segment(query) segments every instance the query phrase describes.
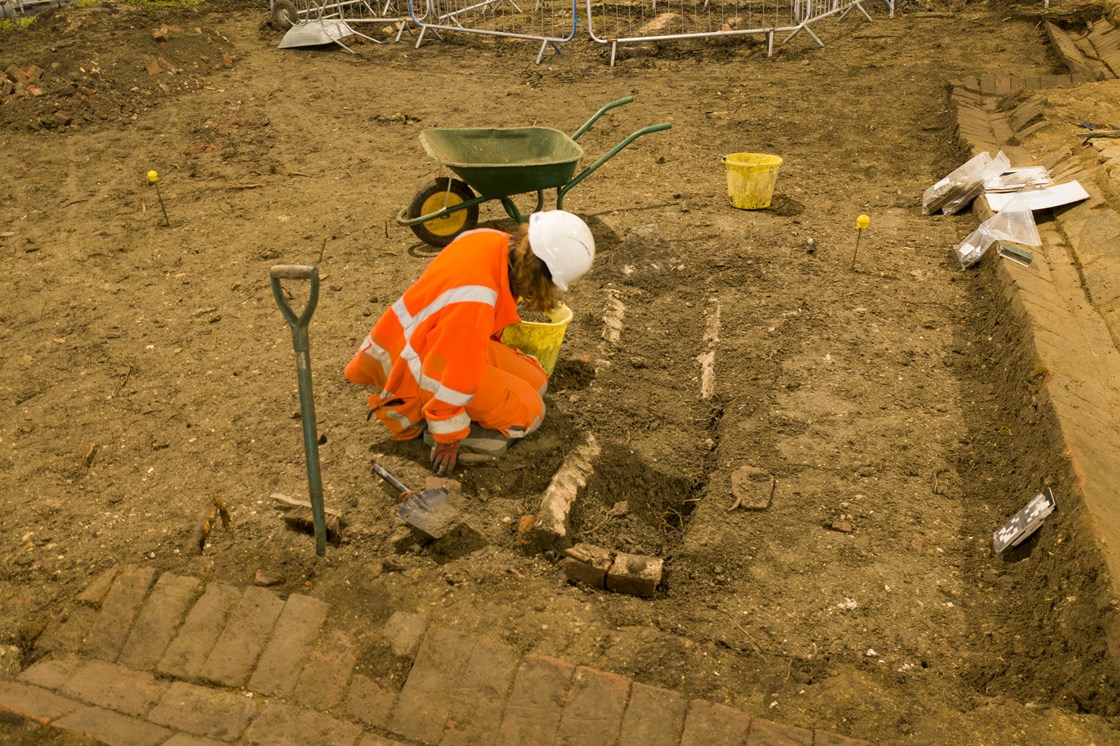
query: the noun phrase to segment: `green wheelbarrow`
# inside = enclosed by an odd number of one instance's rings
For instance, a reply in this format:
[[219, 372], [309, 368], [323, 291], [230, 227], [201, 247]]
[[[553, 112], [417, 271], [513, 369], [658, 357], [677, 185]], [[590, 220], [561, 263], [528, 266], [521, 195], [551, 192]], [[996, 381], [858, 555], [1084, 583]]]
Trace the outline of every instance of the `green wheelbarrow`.
[[480, 203], [498, 199], [510, 217], [519, 223], [525, 221], [511, 198], [515, 194], [537, 193], [536, 213], [544, 207], [544, 190], [556, 188], [556, 209], [562, 209], [566, 193], [640, 136], [672, 128], [669, 123], [647, 126], [633, 133], [589, 166], [576, 174], [577, 165], [584, 153], [577, 141], [606, 111], [634, 101], [631, 96], [606, 104], [570, 136], [558, 130], [542, 127], [504, 128], [433, 128], [420, 133], [420, 141], [428, 155], [461, 178], [440, 177], [429, 183], [416, 194], [409, 206], [397, 214], [398, 223], [407, 226], [426, 244], [444, 247], [461, 233], [477, 226]]

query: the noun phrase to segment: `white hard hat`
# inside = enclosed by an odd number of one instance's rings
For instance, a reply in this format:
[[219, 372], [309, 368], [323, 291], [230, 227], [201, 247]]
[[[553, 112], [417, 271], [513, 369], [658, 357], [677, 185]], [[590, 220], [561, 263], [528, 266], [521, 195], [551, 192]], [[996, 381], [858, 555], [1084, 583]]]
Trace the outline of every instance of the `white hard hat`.
[[561, 210], [552, 210], [530, 214], [528, 236], [532, 252], [547, 265], [553, 283], [562, 291], [567, 291], [570, 283], [578, 279], [590, 269], [595, 253], [595, 242], [591, 231], [584, 221], [574, 214]]

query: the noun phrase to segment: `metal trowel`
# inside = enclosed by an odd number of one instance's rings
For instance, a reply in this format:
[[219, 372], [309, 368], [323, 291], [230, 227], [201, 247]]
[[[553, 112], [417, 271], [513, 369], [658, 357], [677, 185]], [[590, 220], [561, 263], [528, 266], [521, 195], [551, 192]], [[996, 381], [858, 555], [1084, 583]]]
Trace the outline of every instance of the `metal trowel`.
[[397, 511], [398, 516], [406, 523], [431, 539], [441, 539], [461, 523], [460, 512], [447, 501], [448, 494], [446, 488], [434, 488], [418, 493], [410, 488], [379, 464], [375, 463], [372, 468], [379, 476], [399, 491], [406, 498]]

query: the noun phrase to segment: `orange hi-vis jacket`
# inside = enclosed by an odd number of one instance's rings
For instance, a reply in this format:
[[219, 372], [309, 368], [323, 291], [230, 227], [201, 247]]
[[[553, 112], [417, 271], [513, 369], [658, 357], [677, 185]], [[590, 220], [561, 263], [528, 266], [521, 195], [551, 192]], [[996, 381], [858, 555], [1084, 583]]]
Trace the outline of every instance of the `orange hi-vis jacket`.
[[454, 443], [467, 436], [472, 421], [465, 410], [479, 390], [486, 369], [488, 345], [506, 326], [520, 321], [509, 285], [508, 268], [509, 234], [489, 228], [465, 232], [439, 253], [415, 283], [380, 318], [344, 371], [347, 378], [355, 384], [376, 386], [381, 390], [370, 397], [370, 406], [396, 439], [405, 440], [420, 436], [425, 421], [437, 442]]

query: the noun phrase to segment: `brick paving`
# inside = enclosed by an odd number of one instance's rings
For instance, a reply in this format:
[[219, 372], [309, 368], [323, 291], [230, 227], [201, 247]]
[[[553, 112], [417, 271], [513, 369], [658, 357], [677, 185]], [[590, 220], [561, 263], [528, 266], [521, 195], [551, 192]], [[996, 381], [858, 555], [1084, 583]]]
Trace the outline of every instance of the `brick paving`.
[[[1089, 199], [1036, 216], [1042, 246], [1033, 250], [1033, 262], [1027, 267], [1001, 260], [996, 263], [996, 276], [1015, 316], [1025, 322], [1033, 349], [1035, 371], [1040, 372], [1037, 400], [1051, 411], [1059, 426], [1057, 449], [1067, 459], [1073, 477], [1060, 504], [1084, 506], [1086, 515], [1076, 533], [1103, 555], [1113, 594], [1120, 590], [1120, 579], [1114, 572], [1120, 565], [1120, 505], [1115, 498], [1115, 485], [1120, 482], [1120, 415], [1120, 304], [1120, 211], [1120, 148], [1110, 139], [1089, 139], [1088, 156], [1065, 149], [1034, 156], [1023, 144], [1029, 134], [1050, 123], [1044, 89], [1080, 84], [1120, 75], [1120, 31], [1103, 20], [1078, 40], [1047, 23], [1055, 51], [1064, 59], [1072, 74], [1026, 78], [1010, 76], [952, 81], [949, 89], [958, 120], [957, 135], [973, 152], [1004, 150], [1014, 166], [1044, 165], [1055, 184], [1075, 179], [1089, 192]], [[1120, 664], [1120, 626], [1089, 612], [1075, 622], [1054, 626], [1070, 644], [1098, 636], [1103, 625], [1107, 655]], [[973, 212], [981, 222], [995, 214], [982, 196], [973, 202]], [[1005, 96], [1000, 92], [1020, 93], [1027, 97]], [[1004, 119], [1008, 129], [1000, 131], [1000, 119]]]
[[388, 621], [382, 638], [414, 661], [400, 691], [373, 672], [353, 673], [363, 651], [356, 639], [329, 625], [329, 604], [298, 593], [285, 598], [258, 586], [239, 589], [221, 583], [124, 567], [98, 579], [50, 624], [38, 643], [35, 663], [0, 683], [0, 715], [42, 723], [111, 746], [212, 746], [231, 743], [276, 746], [384, 746], [395, 744], [538, 746], [551, 743], [584, 746], [673, 746], [680, 744], [774, 746], [841, 746], [862, 743], [839, 735], [765, 721], [723, 704], [698, 700], [610, 673], [539, 655], [522, 655], [510, 646], [473, 638], [428, 622], [422, 615], [401, 612]]

